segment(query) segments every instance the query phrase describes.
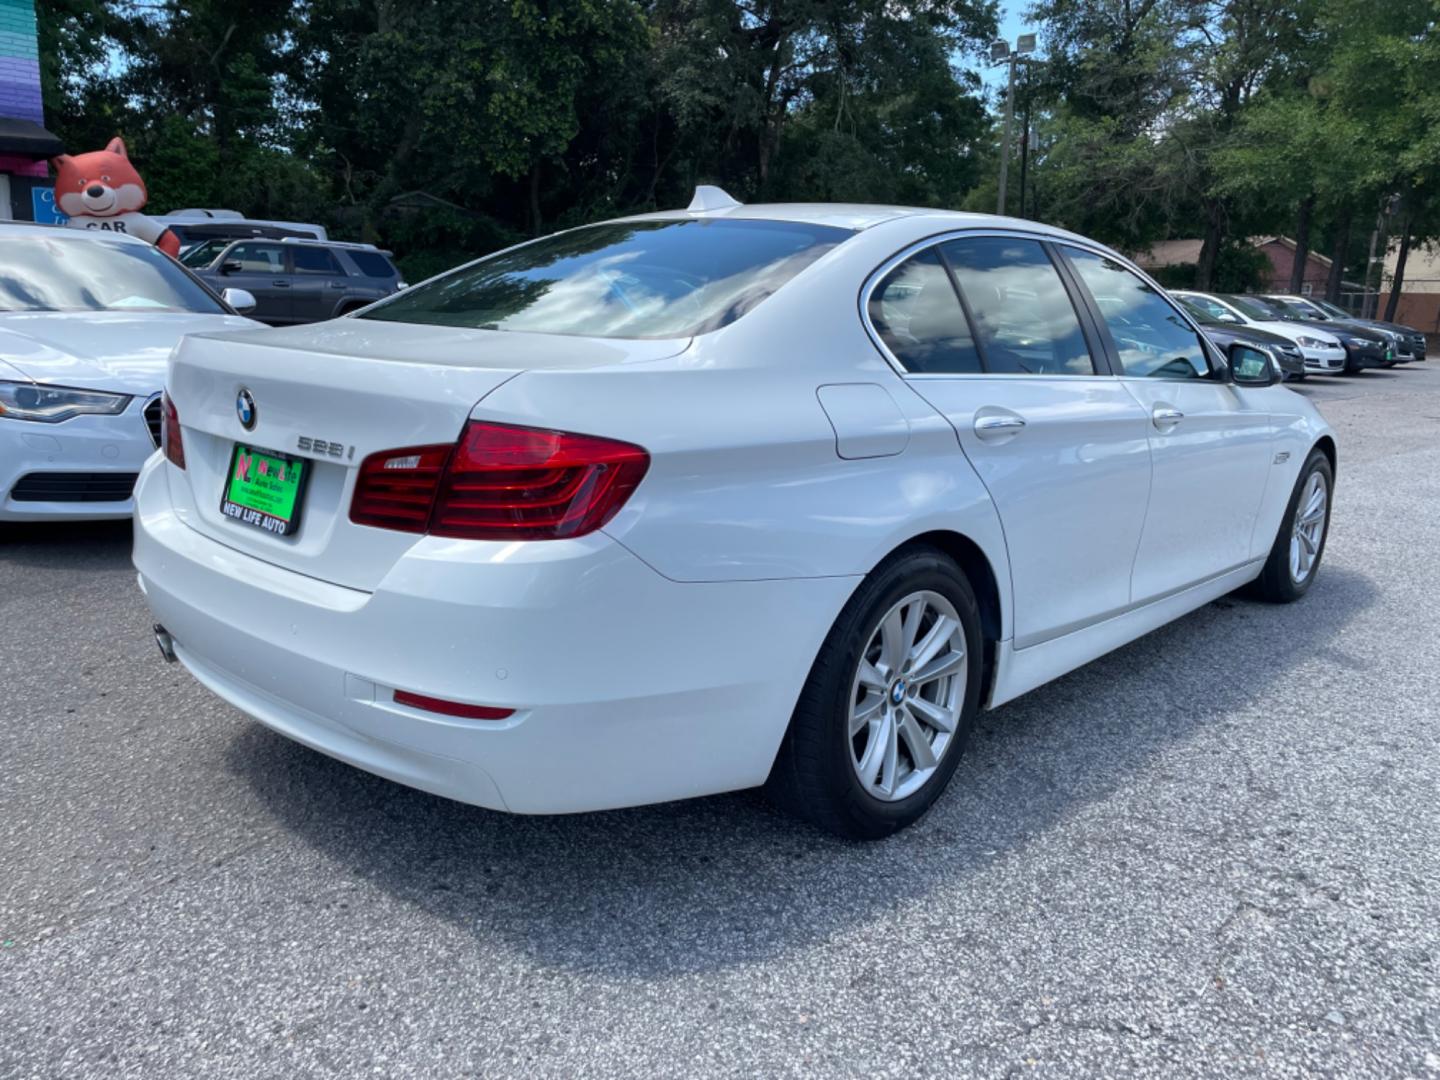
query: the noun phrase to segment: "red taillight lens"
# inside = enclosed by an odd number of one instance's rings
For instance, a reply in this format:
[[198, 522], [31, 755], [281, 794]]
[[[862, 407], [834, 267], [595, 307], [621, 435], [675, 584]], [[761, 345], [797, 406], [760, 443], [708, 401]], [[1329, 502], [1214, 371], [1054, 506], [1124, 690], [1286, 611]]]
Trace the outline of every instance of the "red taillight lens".
[[508, 718], [515, 713], [513, 709], [476, 705], [446, 700], [395, 689], [393, 699], [396, 703], [444, 715], [473, 719], [492, 720], [500, 720]]
[[351, 520], [360, 524], [467, 539], [530, 540], [577, 537], [600, 528], [612, 519], [644, 477], [650, 455], [641, 447], [605, 438], [517, 426], [470, 421], [455, 446], [415, 447], [370, 455], [362, 464], [351, 509]]
[[162, 445], [165, 456], [168, 460], [182, 470], [186, 468], [182, 434], [177, 410], [167, 391], [163, 394], [162, 413]]
[[362, 462], [350, 512], [351, 520], [355, 523], [396, 530], [421, 533], [426, 531], [441, 476], [454, 447], [448, 445], [413, 447], [372, 454]]

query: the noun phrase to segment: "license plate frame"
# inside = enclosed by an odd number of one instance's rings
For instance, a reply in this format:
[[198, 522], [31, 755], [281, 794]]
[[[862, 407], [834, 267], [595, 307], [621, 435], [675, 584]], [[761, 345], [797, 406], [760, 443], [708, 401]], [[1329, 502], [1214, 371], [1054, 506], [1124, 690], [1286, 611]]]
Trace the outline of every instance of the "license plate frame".
[[[236, 442], [232, 450], [221, 493], [220, 510], [224, 517], [273, 536], [286, 537], [294, 535], [299, 527], [313, 461], [245, 443]], [[268, 476], [271, 463], [278, 462], [285, 472], [298, 468], [298, 478], [295, 482], [288, 517], [274, 511], [283, 509], [283, 494], [276, 496], [282, 499], [281, 505], [264, 498], [252, 497], [251, 502], [239, 501], [232, 496], [239, 494], [243, 497], [252, 493], [236, 487], [237, 480], [250, 485], [254, 480], [236, 476], [242, 452], [260, 456], [264, 460], [265, 470], [259, 475]], [[257, 502], [270, 505], [253, 505]]]

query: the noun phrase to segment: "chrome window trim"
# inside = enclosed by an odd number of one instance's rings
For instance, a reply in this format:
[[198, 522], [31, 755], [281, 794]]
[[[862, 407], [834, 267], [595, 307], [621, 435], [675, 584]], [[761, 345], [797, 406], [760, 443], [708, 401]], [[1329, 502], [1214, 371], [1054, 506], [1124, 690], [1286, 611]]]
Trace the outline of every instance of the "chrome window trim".
[[[921, 251], [953, 240], [988, 237], [1003, 237], [1024, 239], [1061, 246], [1067, 245], [1116, 261], [1156, 289], [1199, 338], [1203, 349], [1207, 350], [1213, 371], [1219, 373], [1224, 365], [1223, 356], [1177, 302], [1156, 282], [1125, 257], [1101, 244], [1063, 234], [1014, 228], [978, 226], [935, 233], [913, 242], [891, 255], [868, 275], [859, 292], [859, 314], [866, 333], [881, 356], [900, 378], [915, 381], [1002, 379], [1010, 380], [1063, 379], [1067, 381], [1091, 379], [1113, 379], [1127, 377], [1108, 372], [1079, 375], [1007, 373], [911, 373], [892, 353], [874, 326], [869, 314], [870, 303], [873, 293], [883, 279], [900, 264]], [[1069, 288], [1057, 268], [1057, 276], [1069, 296]], [[1077, 321], [1081, 321], [1081, 313], [1076, 310]], [[1187, 382], [1192, 380], [1176, 379], [1168, 381]]]

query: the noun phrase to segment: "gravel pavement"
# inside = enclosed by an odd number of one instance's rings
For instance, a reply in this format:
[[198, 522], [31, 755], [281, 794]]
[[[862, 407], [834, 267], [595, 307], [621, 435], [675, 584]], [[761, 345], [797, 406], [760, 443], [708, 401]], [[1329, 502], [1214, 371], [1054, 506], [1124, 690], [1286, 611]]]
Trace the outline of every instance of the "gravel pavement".
[[0, 1077], [850, 1076], [1440, 1076], [1440, 358], [1419, 367], [1304, 384], [1339, 433], [1341, 456], [1332, 536], [1319, 582], [1302, 604], [1275, 608], [1229, 597], [986, 716], [948, 793], [918, 826], [883, 844], [848, 846], [778, 816], [752, 793], [567, 819], [506, 817], [408, 790], [309, 752], [247, 720], [159, 658], [128, 560], [129, 526], [26, 527], [0, 537]]

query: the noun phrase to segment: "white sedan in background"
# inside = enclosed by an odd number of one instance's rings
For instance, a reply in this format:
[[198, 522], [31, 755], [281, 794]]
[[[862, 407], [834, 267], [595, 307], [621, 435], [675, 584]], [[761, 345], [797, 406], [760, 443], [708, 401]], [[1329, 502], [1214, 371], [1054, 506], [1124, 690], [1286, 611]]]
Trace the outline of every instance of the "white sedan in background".
[[1337, 336], [1316, 326], [1277, 319], [1267, 304], [1257, 298], [1177, 290], [1172, 293], [1186, 307], [1223, 322], [1252, 327], [1274, 333], [1291, 340], [1301, 351], [1308, 373], [1343, 374], [1347, 365], [1347, 354], [1343, 343]]
[[1169, 298], [1121, 256], [1082, 237], [1011, 218], [848, 204], [744, 206], [704, 189], [690, 208], [577, 228], [478, 260], [349, 317], [312, 326], [185, 339], [169, 371], [165, 451], [147, 463], [137, 488], [135, 559], [162, 650], [222, 698], [294, 740], [402, 783], [498, 810], [540, 814], [626, 806], [767, 784], [782, 805], [845, 837], [881, 837], [917, 819], [949, 782], [981, 708], [997, 706], [1243, 585], [1274, 601], [1297, 600], [1314, 582], [1325, 542], [1335, 471], [1334, 436], [1309, 403], [1278, 384], [1269, 355], [1238, 344], [1224, 357]]
[[[148, 243], [120, 234], [8, 223], [0, 226], [0, 521], [128, 518], [132, 510], [131, 492], [143, 461], [155, 451], [160, 437], [160, 398], [169, 354], [182, 336], [190, 332], [256, 328], [259, 324], [235, 314], [177, 264]], [[232, 297], [243, 307], [249, 294]]]

